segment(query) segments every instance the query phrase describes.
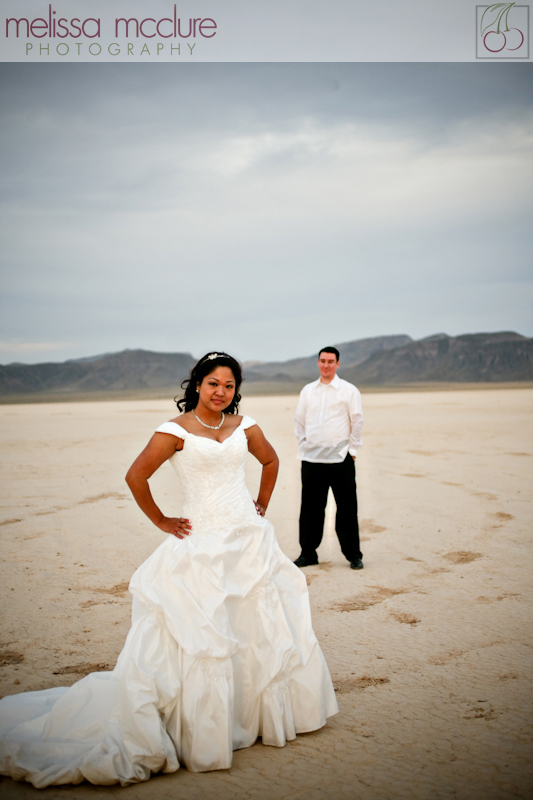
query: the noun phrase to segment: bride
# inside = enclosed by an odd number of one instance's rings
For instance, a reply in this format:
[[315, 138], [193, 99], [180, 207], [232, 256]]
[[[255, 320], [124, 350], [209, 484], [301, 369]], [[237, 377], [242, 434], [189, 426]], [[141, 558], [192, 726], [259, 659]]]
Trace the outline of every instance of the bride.
[[[140, 508], [168, 537], [134, 573], [129, 588], [133, 596], [132, 626], [114, 671], [89, 674], [74, 685], [6, 697], [0, 703], [0, 773], [32, 782], [35, 787], [89, 781], [96, 785], [127, 784], [148, 779], [153, 771], [174, 772], [182, 764], [194, 772], [230, 768], [233, 750], [253, 745], [260, 735], [264, 745], [282, 746], [298, 733], [319, 729], [338, 710], [328, 669], [312, 628], [306, 581], [301, 571], [280, 551], [272, 525], [264, 517], [279, 469], [277, 456], [253, 418], [237, 415], [242, 371], [237, 361], [224, 353], [209, 353], [193, 368], [178, 406], [183, 413], [160, 426], [125, 477]], [[147, 480], [166, 459], [173, 466], [184, 488], [183, 518], [166, 517], [155, 504]], [[245, 485], [244, 464], [249, 450], [263, 466], [258, 498], [254, 503]]]

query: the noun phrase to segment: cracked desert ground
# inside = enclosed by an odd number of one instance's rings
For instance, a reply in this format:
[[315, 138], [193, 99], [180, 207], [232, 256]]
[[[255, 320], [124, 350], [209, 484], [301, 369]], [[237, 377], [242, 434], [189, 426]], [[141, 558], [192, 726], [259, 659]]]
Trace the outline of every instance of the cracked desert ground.
[[[366, 434], [357, 465], [364, 571], [351, 571], [341, 555], [333, 529], [334, 505], [328, 505], [326, 532], [319, 553], [320, 565], [306, 569], [315, 628], [336, 687], [340, 711], [323, 730], [301, 736], [281, 750], [260, 745], [236, 753], [229, 771], [194, 774], [183, 769], [128, 788], [83, 785], [38, 789], [3, 778], [0, 789], [1, 798], [48, 798], [122, 797], [132, 800], [304, 800], [501, 800], [532, 797], [530, 588], [531, 582], [532, 388], [363, 394]], [[3, 448], [1, 677], [3, 694], [73, 683], [88, 671], [112, 668], [129, 628], [130, 598], [126, 587], [133, 570], [162, 542], [162, 534], [144, 518], [129, 495], [122, 477], [157, 425], [177, 414], [170, 400], [1, 406]], [[274, 524], [281, 547], [291, 559], [299, 554], [297, 536], [300, 484], [292, 422], [297, 397], [248, 397], [241, 408], [259, 422], [281, 457], [280, 477], [267, 515]], [[167, 514], [180, 513], [179, 487], [171, 468], [165, 464], [152, 480], [153, 492]], [[259, 469], [250, 456], [249, 486], [255, 492]]]

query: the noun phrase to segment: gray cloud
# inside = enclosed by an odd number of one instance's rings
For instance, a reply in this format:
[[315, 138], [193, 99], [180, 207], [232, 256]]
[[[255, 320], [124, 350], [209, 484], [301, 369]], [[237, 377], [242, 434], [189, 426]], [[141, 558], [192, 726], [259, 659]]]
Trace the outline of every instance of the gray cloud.
[[490, 64], [332, 64], [50, 65], [46, 67], [4, 64], [0, 84], [4, 137], [1, 167], [4, 178], [2, 267], [4, 287], [3, 360], [43, 360], [43, 345], [54, 359], [132, 347], [200, 352], [224, 346], [242, 358], [283, 358], [314, 351], [318, 340], [338, 341], [370, 335], [405, 332], [418, 337], [443, 329], [452, 334], [471, 330], [512, 328], [532, 334], [527, 302], [531, 295], [530, 247], [532, 106], [529, 65]]

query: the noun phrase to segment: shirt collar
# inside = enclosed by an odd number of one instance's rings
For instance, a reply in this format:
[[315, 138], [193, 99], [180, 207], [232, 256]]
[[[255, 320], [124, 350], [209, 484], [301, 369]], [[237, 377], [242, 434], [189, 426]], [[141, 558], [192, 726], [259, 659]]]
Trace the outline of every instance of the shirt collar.
[[332, 380], [329, 384], [322, 384], [320, 378], [318, 378], [314, 383], [314, 387], [323, 386], [328, 387], [326, 386], [330, 386], [334, 388], [334, 389], [338, 389], [340, 385], [340, 379], [336, 373], [334, 377]]

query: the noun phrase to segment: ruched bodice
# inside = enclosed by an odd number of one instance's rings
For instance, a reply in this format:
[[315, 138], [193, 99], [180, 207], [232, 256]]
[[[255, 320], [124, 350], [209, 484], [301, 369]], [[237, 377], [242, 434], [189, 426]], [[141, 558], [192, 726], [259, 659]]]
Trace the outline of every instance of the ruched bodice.
[[192, 434], [174, 422], [163, 423], [156, 431], [176, 436], [184, 441], [183, 449], [168, 459], [179, 479], [185, 497], [182, 515], [190, 520], [198, 533], [216, 529], [219, 535], [230, 535], [233, 528], [256, 522], [257, 512], [245, 482], [245, 461], [248, 448], [245, 430], [257, 423], [245, 415], [240, 424], [227, 439], [221, 442], [205, 437]]
[[37, 787], [88, 780], [95, 784], [131, 783], [149, 779], [151, 772], [178, 770], [181, 761], [193, 772], [230, 768], [233, 750], [252, 745], [260, 735], [264, 744], [280, 746], [300, 733], [318, 729], [338, 710], [329, 672], [312, 628], [306, 578], [280, 550], [271, 522], [258, 515], [245, 483], [246, 429], [256, 423], [246, 416], [232, 435], [221, 443], [189, 433], [172, 421], [162, 424], [157, 431], [184, 439], [183, 448], [170, 458], [186, 496], [182, 512], [194, 524], [192, 534], [182, 539], [169, 535], [132, 576], [129, 589], [133, 596], [132, 626], [113, 672], [92, 673], [71, 686], [11, 696], [0, 701], [0, 774], [30, 781]]

